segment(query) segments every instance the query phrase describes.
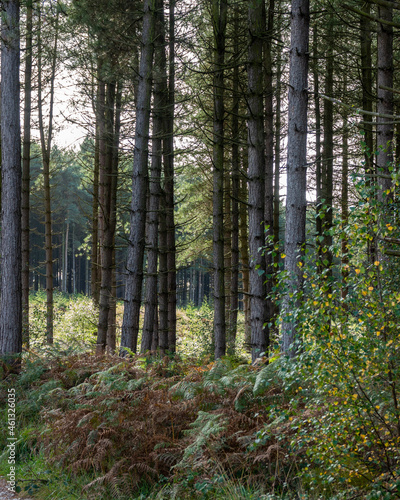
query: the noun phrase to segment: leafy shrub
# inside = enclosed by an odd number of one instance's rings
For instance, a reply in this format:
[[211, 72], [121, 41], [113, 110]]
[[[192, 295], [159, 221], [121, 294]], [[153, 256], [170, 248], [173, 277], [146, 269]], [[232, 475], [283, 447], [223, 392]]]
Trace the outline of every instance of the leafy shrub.
[[[177, 339], [177, 352], [186, 357], [194, 357], [198, 359], [199, 363], [203, 363], [205, 359], [214, 357], [213, 333], [214, 312], [212, 306], [205, 300], [199, 308], [194, 307], [193, 304], [189, 304], [186, 309], [178, 310]], [[245, 348], [244, 329], [244, 317], [243, 313], [238, 313], [238, 329], [236, 345], [236, 355], [243, 360], [250, 358]]]
[[[85, 351], [89, 349], [93, 346], [96, 340], [98, 312], [91, 298], [82, 295], [76, 296], [69, 296], [56, 291], [54, 294], [54, 335], [55, 343], [58, 344], [58, 349], [66, 349], [70, 352], [73, 351]], [[30, 301], [30, 341], [31, 345], [37, 347], [45, 345], [46, 320], [46, 301], [45, 292], [36, 292], [31, 294]]]
[[[275, 435], [283, 452], [282, 459], [295, 465], [287, 479], [298, 477], [305, 489], [315, 496], [348, 498], [361, 493], [364, 499], [400, 497], [400, 418], [398, 389], [400, 382], [400, 298], [397, 291], [399, 286], [397, 266], [385, 253], [390, 242], [398, 229], [395, 224], [397, 208], [389, 201], [380, 205], [373, 193], [360, 182], [360, 200], [353, 210], [351, 224], [344, 228], [339, 221], [334, 229], [339, 245], [330, 248], [335, 258], [333, 268], [317, 273], [319, 263], [308, 256], [303, 267], [305, 286], [298, 298], [300, 305], [290, 311], [298, 326], [301, 349], [297, 359], [284, 362], [266, 368], [259, 373], [254, 390], [271, 388], [270, 375], [279, 374], [287, 404], [281, 404], [271, 411], [277, 415], [257, 436], [252, 447], [262, 446]], [[378, 245], [379, 250], [372, 262], [368, 259], [367, 248], [372, 240]], [[345, 238], [348, 251], [347, 258], [341, 263], [341, 240]]]

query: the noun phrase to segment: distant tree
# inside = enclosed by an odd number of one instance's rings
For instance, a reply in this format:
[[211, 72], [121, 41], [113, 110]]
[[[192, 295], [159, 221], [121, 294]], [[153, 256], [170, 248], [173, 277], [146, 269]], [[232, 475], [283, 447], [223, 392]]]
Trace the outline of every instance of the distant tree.
[[46, 289], [47, 311], [46, 337], [49, 344], [53, 344], [53, 331], [54, 309], [53, 296], [54, 290], [53, 240], [51, 199], [50, 180], [51, 176], [50, 171], [50, 165], [51, 149], [53, 137], [55, 80], [56, 75], [58, 50], [59, 28], [59, 10], [57, 5], [56, 10], [53, 46], [50, 56], [49, 97], [49, 106], [47, 127], [45, 126], [43, 110], [44, 106], [43, 89], [44, 85], [43, 70], [43, 45], [42, 41], [43, 29], [43, 14], [39, 9], [38, 43], [38, 107], [40, 139], [42, 154], [44, 189], [45, 227], [46, 270]]

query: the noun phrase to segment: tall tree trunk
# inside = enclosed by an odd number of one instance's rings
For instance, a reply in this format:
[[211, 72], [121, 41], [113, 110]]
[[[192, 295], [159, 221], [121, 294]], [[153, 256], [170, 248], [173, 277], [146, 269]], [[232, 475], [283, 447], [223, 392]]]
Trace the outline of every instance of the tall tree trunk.
[[[377, 110], [378, 114], [387, 115], [393, 115], [393, 73], [394, 69], [393, 64], [393, 28], [390, 24], [378, 23], [378, 38], [377, 43], [378, 51], [377, 64], [378, 68], [377, 77], [378, 95]], [[380, 172], [386, 175], [390, 174], [389, 166], [393, 161], [393, 126], [387, 117], [377, 116], [377, 147], [378, 151], [377, 162], [378, 173]], [[379, 186], [378, 195], [381, 200], [384, 200], [384, 192], [391, 188], [392, 183], [390, 178], [379, 178]], [[391, 23], [393, 20], [393, 8], [379, 5], [379, 18]]]
[[114, 353], [116, 348], [116, 308], [117, 304], [116, 297], [116, 250], [115, 246], [117, 207], [118, 170], [119, 166], [119, 150], [121, 122], [122, 100], [122, 89], [123, 85], [120, 80], [117, 85], [115, 104], [115, 123], [112, 140], [113, 140], [112, 151], [111, 200], [110, 207], [111, 217], [110, 217], [112, 224], [111, 228], [112, 234], [112, 257], [111, 272], [112, 276], [111, 281], [111, 290], [109, 308], [109, 315], [108, 320], [106, 345], [109, 353]]
[[105, 222], [104, 205], [104, 188], [106, 181], [105, 177], [106, 173], [107, 144], [106, 129], [106, 85], [104, 81], [104, 77], [102, 68], [102, 64], [99, 64], [98, 71], [98, 83], [99, 87], [98, 92], [98, 97], [96, 113], [96, 119], [98, 124], [99, 146], [99, 175], [98, 198], [99, 207], [98, 216], [98, 248], [97, 284], [96, 297], [98, 297], [98, 305], [100, 302], [100, 293], [102, 274], [102, 254], [101, 250], [103, 243]]
[[72, 268], [72, 293], [75, 294], [77, 293], [77, 277], [76, 266], [75, 245], [75, 224], [73, 221], [72, 226], [72, 231], [71, 248]]
[[[348, 162], [349, 158], [348, 143], [348, 126], [347, 122], [348, 118], [346, 113], [343, 117], [342, 153], [342, 168], [341, 191], [341, 211], [342, 233], [341, 250], [342, 272], [342, 277], [343, 281], [341, 293], [342, 298], [345, 299], [348, 294], [348, 288], [347, 281], [349, 274], [349, 269], [348, 238], [345, 229], [349, 222], [348, 191], [349, 191], [348, 180]], [[344, 95], [347, 91], [347, 75], [344, 75]]]
[[[251, 350], [251, 335], [250, 312], [250, 273], [248, 235], [247, 204], [247, 183], [243, 177], [241, 180], [240, 194], [241, 194], [240, 198], [242, 202], [239, 207], [239, 213], [240, 220], [239, 224], [240, 244], [241, 265], [242, 281], [243, 306], [245, 321], [245, 346], [247, 350]], [[247, 162], [247, 150], [243, 154], [243, 160]], [[245, 170], [247, 173], [247, 167]]]
[[1, 139], [2, 153], [1, 175], [2, 179], [1, 192], [2, 217], [1, 238], [1, 288], [0, 311], [0, 343], [1, 355], [6, 358], [12, 355], [22, 353], [22, 301], [21, 278], [22, 257], [21, 250], [21, 155], [20, 132], [20, 103], [19, 80], [20, 51], [19, 12], [19, 0], [11, 0], [3, 3], [3, 7], [1, 27]]
[[239, 279], [239, 206], [240, 184], [239, 127], [239, 53], [239, 9], [236, 5], [234, 8], [234, 34], [233, 87], [232, 126], [232, 208], [231, 217], [232, 221], [231, 244], [231, 278], [230, 301], [230, 309], [228, 339], [228, 350], [231, 355], [235, 351], [237, 328], [238, 309], [239, 303], [238, 299]]
[[327, 21], [328, 25], [327, 30], [327, 37], [328, 47], [326, 53], [325, 88], [325, 95], [332, 99], [325, 99], [324, 104], [323, 127], [323, 148], [321, 185], [322, 183], [321, 196], [323, 201], [322, 212], [322, 232], [320, 241], [321, 243], [319, 253], [319, 264], [320, 270], [328, 269], [327, 277], [333, 275], [331, 270], [333, 258], [331, 249], [332, 243], [332, 237], [330, 231], [333, 225], [333, 118], [333, 93], [334, 71], [334, 53], [333, 48], [334, 44], [333, 21], [333, 15], [330, 11]]
[[315, 145], [316, 153], [315, 157], [316, 173], [316, 233], [318, 238], [317, 243], [317, 250], [319, 258], [321, 249], [320, 238], [322, 238], [323, 231], [322, 227], [323, 221], [322, 194], [322, 174], [321, 151], [321, 108], [319, 92], [319, 81], [320, 77], [318, 69], [319, 62], [318, 43], [319, 37], [317, 24], [315, 25], [313, 31], [313, 62], [312, 66], [314, 85], [314, 103], [315, 125]]
[[231, 236], [232, 234], [231, 205], [231, 177], [230, 166], [228, 162], [224, 162], [224, 178], [223, 185], [224, 183], [223, 202], [224, 220], [223, 224], [224, 242], [224, 282], [225, 312], [226, 331], [228, 335], [228, 341], [229, 339], [229, 328], [230, 306], [231, 297], [230, 297], [232, 274]]
[[166, 207], [167, 252], [168, 286], [168, 348], [170, 352], [174, 353], [176, 349], [176, 242], [174, 212], [175, 207], [174, 194], [174, 120], [175, 98], [175, 0], [170, 0], [169, 11], [169, 50], [168, 101], [166, 125], [166, 136], [164, 142], [164, 174], [165, 180], [164, 184]]
[[[371, 10], [371, 3], [365, 2], [362, 9], [366, 15], [360, 15], [360, 32], [361, 34], [360, 45], [362, 95], [362, 108], [367, 112], [363, 114], [362, 130], [364, 134], [364, 159], [366, 178], [366, 186], [371, 187], [373, 180], [372, 176], [375, 172], [374, 167], [374, 138], [373, 127], [370, 114], [373, 110], [373, 103], [374, 99], [372, 69], [372, 45], [371, 22], [368, 16]], [[372, 239], [367, 242], [367, 255], [370, 262], [376, 261], [376, 239], [372, 233]]]
[[224, 236], [223, 203], [224, 181], [224, 80], [225, 48], [227, 13], [227, 4], [225, 0], [212, 0], [212, 20], [214, 35], [214, 54], [213, 99], [214, 105], [213, 128], [213, 253], [214, 275], [214, 326], [215, 358], [217, 359], [225, 354], [226, 350], [225, 290], [224, 275]]
[[116, 262], [115, 241], [115, 236], [113, 243], [112, 260], [112, 272], [111, 291], [109, 299], [109, 309], [107, 330], [106, 343], [106, 351], [110, 354], [114, 354], [116, 349], [116, 318], [117, 314], [116, 287], [116, 271], [115, 266]]
[[168, 334], [168, 281], [167, 252], [167, 239], [166, 210], [165, 191], [161, 192], [160, 206], [159, 229], [159, 287], [160, 289], [158, 298], [159, 314], [159, 322], [158, 329], [160, 354], [165, 355], [168, 350], [169, 341]]
[[[372, 48], [371, 21], [366, 17], [370, 14], [371, 4], [366, 1], [362, 8], [367, 15], [360, 15], [360, 28], [361, 38], [360, 42], [361, 56], [361, 72], [362, 94], [362, 108], [369, 113], [373, 111], [373, 99], [372, 66]], [[368, 175], [373, 174], [373, 158], [372, 154], [374, 149], [373, 142], [373, 133], [372, 124], [370, 124], [371, 118], [369, 114], [363, 114], [363, 121], [362, 128], [364, 132], [365, 146], [364, 158], [365, 164], [365, 170]]]
[[[281, 152], [281, 85], [282, 63], [280, 58], [278, 58], [276, 72], [276, 79], [277, 83], [276, 98], [275, 125], [275, 145], [274, 174], [274, 216], [273, 223], [274, 245], [276, 249], [274, 255], [274, 267], [277, 271], [280, 260], [280, 252], [278, 251], [280, 240], [280, 174]], [[279, 313], [279, 306], [276, 301], [274, 307], [275, 316], [278, 317]], [[275, 271], [274, 276], [274, 284], [277, 284], [277, 274]]]
[[165, 47], [164, 10], [164, 0], [157, 0], [156, 4], [157, 14], [155, 42], [154, 83], [153, 125], [152, 136], [152, 153], [149, 186], [149, 199], [147, 255], [147, 274], [144, 321], [142, 334], [141, 353], [152, 349], [152, 344], [157, 305], [157, 282], [158, 238], [158, 229], [161, 187], [162, 157], [162, 146], [164, 133], [167, 83]]
[[99, 61], [97, 70], [96, 97], [95, 96], [94, 109], [96, 118], [95, 133], [94, 167], [93, 180], [92, 222], [92, 238], [91, 261], [91, 294], [95, 304], [99, 305], [100, 292], [99, 285], [100, 279], [99, 224], [99, 197], [100, 199], [99, 186], [100, 158], [100, 137], [101, 127], [100, 123], [104, 105], [104, 84], [100, 82], [101, 72], [101, 66]]
[[103, 230], [101, 246], [101, 278], [98, 327], [97, 338], [97, 354], [102, 354], [105, 352], [107, 340], [108, 321], [110, 306], [110, 300], [112, 293], [113, 255], [114, 242], [116, 218], [115, 209], [113, 205], [113, 184], [115, 184], [114, 160], [113, 155], [114, 145], [114, 113], [116, 84], [113, 82], [109, 82], [106, 87], [105, 124], [105, 146], [106, 152], [105, 165], [105, 169], [103, 177], [103, 196], [101, 209], [103, 213]]
[[272, 40], [273, 40], [275, 0], [270, 0], [267, 19], [267, 35], [264, 41], [264, 57], [265, 77], [264, 81], [265, 89], [265, 185], [264, 212], [264, 226], [266, 229], [266, 235], [268, 243], [265, 253], [265, 269], [266, 273], [265, 278], [265, 312], [264, 321], [266, 324], [265, 330], [266, 342], [266, 347], [265, 351], [268, 356], [268, 352], [270, 339], [270, 326], [273, 323], [275, 310], [271, 295], [273, 284], [273, 260], [272, 256], [274, 228], [274, 135], [273, 94]]
[[154, 352], [156, 352], [159, 346], [159, 336], [158, 323], [159, 325], [158, 317], [158, 313], [157, 304], [154, 311], [154, 314], [155, 312], [153, 323], [153, 332], [151, 350]]
[[293, 310], [298, 304], [297, 294], [302, 289], [303, 281], [303, 271], [301, 267], [301, 256], [303, 255], [306, 238], [305, 226], [306, 220], [307, 125], [308, 80], [309, 38], [309, 0], [292, 0], [291, 9], [291, 38], [288, 103], [289, 112], [288, 125], [287, 191], [286, 208], [285, 245], [285, 270], [287, 274], [287, 290], [283, 299], [284, 313], [282, 328], [282, 350], [291, 357], [295, 356], [297, 350], [295, 342], [301, 340], [296, 338], [297, 324]]
[[41, 22], [41, 14], [39, 10], [38, 50], [38, 104], [39, 126], [42, 155], [44, 186], [45, 224], [46, 279], [46, 333], [47, 343], [53, 344], [53, 319], [54, 315], [53, 292], [53, 253], [52, 230], [51, 194], [50, 187], [50, 161], [52, 141], [53, 125], [54, 87], [58, 47], [59, 23], [59, 11], [57, 10], [55, 25], [55, 37], [51, 64], [50, 85], [49, 97], [50, 99], [48, 121], [47, 137], [45, 137], [45, 130], [43, 118], [42, 77], [42, 57], [41, 53], [42, 49], [41, 34], [42, 27]]
[[22, 215], [21, 225], [22, 233], [22, 237], [21, 241], [22, 251], [22, 329], [23, 341], [28, 348], [29, 346], [29, 288], [30, 256], [30, 226], [29, 222], [30, 206], [30, 171], [31, 119], [32, 95], [32, 45], [33, 11], [32, 6], [33, 0], [27, 0], [26, 28], [26, 53], [25, 60], [24, 93], [25, 93], [24, 102], [23, 148], [22, 185], [22, 197], [21, 201]]
[[252, 359], [253, 361], [263, 353], [267, 351], [269, 342], [268, 331], [264, 326], [267, 315], [265, 299], [266, 295], [265, 280], [265, 259], [260, 250], [265, 244], [264, 232], [265, 182], [265, 153], [264, 130], [263, 81], [263, 40], [265, 25], [265, 10], [262, 3], [257, 0], [250, 0], [248, 12], [249, 43], [248, 60], [248, 104], [249, 108], [248, 131], [249, 220], [250, 275], [251, 333]]
[[129, 241], [127, 263], [127, 274], [125, 290], [125, 302], [121, 340], [121, 355], [125, 354], [124, 347], [136, 352], [139, 327], [139, 319], [142, 289], [145, 240], [146, 202], [146, 191], [148, 172], [148, 143], [150, 110], [152, 67], [154, 46], [155, 13], [154, 0], [145, 0], [142, 36], [142, 45], [139, 75], [135, 136], [135, 145], [132, 181], [132, 194]]
[[62, 255], [62, 291], [63, 293], [67, 293], [67, 281], [68, 281], [67, 277], [68, 273], [68, 258], [69, 236], [69, 226], [70, 224], [68, 220], [67, 220], [64, 234], [63, 243], [61, 251]]

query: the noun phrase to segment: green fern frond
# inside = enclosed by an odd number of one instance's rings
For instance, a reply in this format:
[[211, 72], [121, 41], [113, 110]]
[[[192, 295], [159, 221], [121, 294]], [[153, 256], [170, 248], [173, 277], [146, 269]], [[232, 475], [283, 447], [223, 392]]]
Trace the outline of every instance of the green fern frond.
[[186, 435], [194, 437], [194, 441], [185, 449], [183, 457], [180, 463], [177, 465], [179, 468], [188, 466], [188, 459], [193, 456], [201, 455], [203, 448], [210, 444], [212, 439], [219, 435], [221, 433], [227, 429], [228, 422], [223, 414], [216, 414], [199, 411], [196, 421], [190, 425], [191, 429], [185, 431]]
[[257, 375], [253, 389], [253, 395], [258, 396], [264, 393], [273, 386], [280, 385], [281, 378], [280, 367], [279, 361], [266, 365]]

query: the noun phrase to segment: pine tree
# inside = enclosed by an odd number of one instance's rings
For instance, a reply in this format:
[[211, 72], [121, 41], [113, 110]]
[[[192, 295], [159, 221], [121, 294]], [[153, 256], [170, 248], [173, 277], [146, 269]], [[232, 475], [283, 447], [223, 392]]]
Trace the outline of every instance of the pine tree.
[[154, 0], [145, 0], [144, 9], [141, 58], [140, 62], [135, 135], [135, 149], [132, 179], [132, 196], [130, 226], [130, 234], [128, 244], [127, 271], [125, 290], [125, 302], [121, 340], [121, 354], [126, 355], [125, 346], [136, 353], [139, 325], [139, 318], [141, 302], [143, 274], [146, 213], [146, 200], [148, 169], [147, 161], [148, 157], [148, 144], [150, 113], [150, 106], [155, 27], [155, 5]]
[[1, 355], [6, 358], [14, 354], [22, 353], [22, 301], [21, 278], [22, 257], [21, 252], [21, 155], [20, 132], [20, 103], [19, 80], [20, 52], [19, 13], [19, 0], [11, 0], [3, 2], [3, 9], [1, 27], [1, 164], [2, 183], [1, 188], [1, 203], [2, 209], [1, 226], [1, 289], [0, 312], [0, 343]]
[[297, 326], [293, 312], [293, 308], [298, 302], [293, 303], [293, 297], [301, 291], [303, 280], [302, 262], [301, 258], [304, 253], [306, 217], [307, 128], [308, 70], [309, 49], [308, 45], [309, 35], [309, 0], [292, 0], [291, 9], [291, 36], [289, 90], [288, 96], [289, 102], [287, 177], [286, 217], [285, 234], [285, 270], [287, 274], [287, 290], [284, 297], [283, 311], [284, 317], [282, 327], [282, 351], [290, 356], [294, 356], [296, 352], [296, 330]]

